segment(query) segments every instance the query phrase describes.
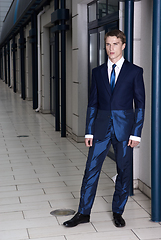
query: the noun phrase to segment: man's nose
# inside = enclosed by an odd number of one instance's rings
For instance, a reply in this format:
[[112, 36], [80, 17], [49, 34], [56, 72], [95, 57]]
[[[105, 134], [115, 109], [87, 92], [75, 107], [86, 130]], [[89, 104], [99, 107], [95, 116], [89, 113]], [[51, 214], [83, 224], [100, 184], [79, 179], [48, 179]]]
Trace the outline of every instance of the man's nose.
[[113, 51], [114, 50], [114, 46], [112, 45], [110, 45], [110, 51]]

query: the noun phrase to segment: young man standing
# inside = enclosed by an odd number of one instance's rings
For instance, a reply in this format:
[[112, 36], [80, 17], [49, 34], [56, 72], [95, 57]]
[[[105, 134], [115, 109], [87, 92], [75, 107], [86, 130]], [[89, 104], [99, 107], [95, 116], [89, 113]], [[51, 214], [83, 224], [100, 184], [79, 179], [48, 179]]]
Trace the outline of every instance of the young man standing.
[[128, 200], [132, 161], [133, 147], [137, 146], [141, 139], [141, 133], [144, 119], [145, 99], [145, 95], [143, 79], [143, 69], [125, 60], [122, 54], [126, 44], [126, 38], [123, 32], [119, 30], [113, 30], [105, 34], [106, 51], [108, 56], [108, 62], [92, 70], [92, 81], [91, 92], [87, 109], [86, 126], [85, 145], [89, 148], [89, 152], [82, 184], [80, 202], [77, 214], [70, 220], [63, 223], [65, 227], [73, 227], [81, 223], [85, 223], [90, 221], [90, 214], [94, 199], [103, 162], [109, 150], [111, 143], [114, 149], [117, 168], [117, 175], [114, 195], [112, 205], [113, 217], [114, 223], [116, 227], [125, 227], [125, 221], [122, 217], [125, 205]]

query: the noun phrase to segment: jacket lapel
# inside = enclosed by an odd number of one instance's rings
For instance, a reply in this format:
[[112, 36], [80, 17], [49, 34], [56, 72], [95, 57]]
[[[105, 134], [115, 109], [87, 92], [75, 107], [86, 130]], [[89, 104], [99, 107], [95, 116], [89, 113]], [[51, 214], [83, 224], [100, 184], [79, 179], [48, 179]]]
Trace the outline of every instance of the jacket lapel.
[[110, 95], [112, 94], [111, 89], [109, 82], [108, 74], [107, 65], [108, 64], [104, 63], [101, 69], [102, 78], [105, 86], [106, 88], [106, 89]]

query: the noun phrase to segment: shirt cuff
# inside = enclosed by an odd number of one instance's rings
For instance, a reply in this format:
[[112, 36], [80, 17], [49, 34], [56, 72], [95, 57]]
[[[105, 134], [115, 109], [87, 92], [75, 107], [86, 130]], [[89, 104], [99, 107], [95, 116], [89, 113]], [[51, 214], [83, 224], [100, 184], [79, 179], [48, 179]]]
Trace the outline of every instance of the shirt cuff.
[[86, 133], [85, 138], [92, 138], [93, 140], [93, 135], [89, 134], [87, 134]]
[[136, 136], [130, 135], [130, 138], [128, 139], [136, 141], [141, 142], [141, 138]]

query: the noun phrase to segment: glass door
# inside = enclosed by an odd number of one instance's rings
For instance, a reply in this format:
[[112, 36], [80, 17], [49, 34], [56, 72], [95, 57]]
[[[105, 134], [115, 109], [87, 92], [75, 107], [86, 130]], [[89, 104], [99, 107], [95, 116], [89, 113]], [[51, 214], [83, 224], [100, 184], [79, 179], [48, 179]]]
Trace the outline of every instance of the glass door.
[[90, 89], [92, 77], [92, 69], [98, 66], [98, 48], [97, 50], [98, 44], [98, 36], [97, 29], [95, 30], [89, 31], [89, 80], [90, 78], [89, 85], [89, 89]]
[[106, 62], [107, 62], [107, 55], [106, 53], [104, 39], [105, 33], [113, 29], [118, 29], [119, 17], [119, 0], [94, 0], [89, 3], [87, 7], [88, 17], [88, 69], [89, 67], [88, 74], [88, 93], [90, 93], [90, 89], [92, 77], [92, 69]]
[[90, 89], [92, 78], [92, 69], [100, 65], [101, 65], [107, 61], [107, 56], [106, 52], [104, 39], [105, 33], [113, 29], [116, 29], [117, 27], [117, 22], [114, 23], [105, 25], [96, 29], [90, 30], [89, 31], [89, 48], [88, 46], [89, 52], [89, 78], [88, 89], [88, 93], [90, 93]]
[[100, 28], [98, 29], [99, 43], [99, 65], [103, 64], [105, 62], [106, 58], [105, 44], [104, 42], [105, 30], [103, 26], [102, 28]]

